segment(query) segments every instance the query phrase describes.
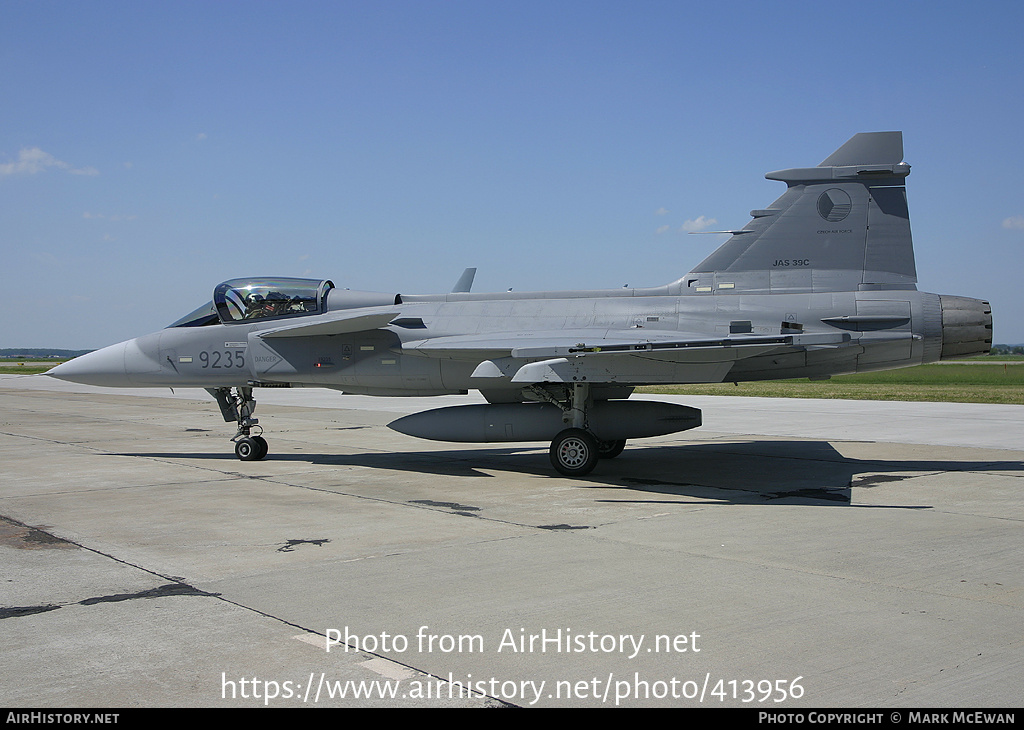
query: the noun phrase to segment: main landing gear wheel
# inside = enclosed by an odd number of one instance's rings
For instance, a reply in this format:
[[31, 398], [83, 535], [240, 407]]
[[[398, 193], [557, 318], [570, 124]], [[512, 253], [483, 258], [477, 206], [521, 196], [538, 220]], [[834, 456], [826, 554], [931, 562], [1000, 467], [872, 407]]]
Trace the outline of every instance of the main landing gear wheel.
[[247, 461], [254, 461], [263, 459], [268, 454], [268, 445], [265, 439], [261, 436], [246, 436], [235, 441], [235, 451], [236, 455], [240, 460]]
[[597, 463], [599, 456], [599, 448], [597, 440], [588, 432], [582, 429], [572, 428], [561, 431], [552, 441], [549, 452], [551, 463], [558, 472], [566, 476], [582, 476], [591, 472]]
[[611, 459], [616, 457], [621, 454], [625, 447], [626, 443], [625, 439], [620, 440], [606, 441], [598, 441], [598, 456], [602, 459]]

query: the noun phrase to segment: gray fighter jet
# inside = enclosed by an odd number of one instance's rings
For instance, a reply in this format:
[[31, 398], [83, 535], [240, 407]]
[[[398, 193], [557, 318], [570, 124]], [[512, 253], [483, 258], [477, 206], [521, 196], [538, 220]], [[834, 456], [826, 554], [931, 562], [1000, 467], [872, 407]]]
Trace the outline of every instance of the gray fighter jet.
[[227, 422], [236, 422], [235, 452], [242, 461], [265, 458], [268, 446], [254, 417], [254, 391], [262, 387], [319, 386], [367, 396], [419, 396], [481, 392], [488, 403], [435, 409], [397, 419], [389, 427], [411, 436], [455, 442], [550, 441], [550, 459], [556, 471], [572, 477], [589, 473], [600, 458], [617, 457], [628, 439], [668, 434], [701, 425], [701, 411], [681, 405], [628, 399], [637, 385], [732, 382], [805, 377], [824, 380], [832, 375], [904, 367], [990, 351], [992, 318], [988, 301], [918, 292], [905, 183], [911, 167], [903, 162], [902, 132], [858, 133], [816, 167], [772, 171], [765, 177], [786, 183], [788, 189], [769, 207], [751, 211], [752, 220], [686, 275], [661, 287], [578, 291], [470, 293], [474, 270], [466, 270], [450, 294], [430, 295], [367, 292], [335, 287], [331, 281], [284, 278], [235, 279], [216, 286], [212, 300], [163, 330], [98, 350], [52, 369], [49, 375], [70, 381], [105, 386], [204, 387], [215, 398]]

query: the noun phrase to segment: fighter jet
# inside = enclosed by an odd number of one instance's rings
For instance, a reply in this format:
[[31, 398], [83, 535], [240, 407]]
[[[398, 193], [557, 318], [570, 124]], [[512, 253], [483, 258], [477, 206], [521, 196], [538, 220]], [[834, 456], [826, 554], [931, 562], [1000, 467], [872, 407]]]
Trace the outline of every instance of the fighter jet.
[[918, 292], [905, 183], [911, 167], [903, 162], [902, 132], [858, 133], [817, 166], [769, 172], [765, 178], [786, 183], [786, 191], [768, 207], [751, 211], [752, 219], [687, 274], [664, 286], [607, 290], [471, 293], [473, 270], [467, 270], [450, 293], [430, 295], [368, 292], [337, 287], [330, 280], [265, 277], [228, 280], [214, 288], [212, 300], [160, 331], [98, 350], [53, 368], [49, 375], [69, 381], [103, 386], [202, 387], [215, 398], [226, 421], [237, 423], [234, 452], [243, 461], [264, 459], [269, 449], [254, 414], [256, 390], [269, 387], [318, 386], [355, 394], [383, 396], [426, 396], [480, 391], [488, 403], [434, 409], [400, 418], [388, 426], [410, 436], [456, 442], [549, 441], [553, 468], [567, 477], [589, 474], [601, 458], [617, 457], [628, 440], [683, 431], [701, 425], [701, 411], [683, 405], [629, 399], [637, 385], [733, 382], [793, 378], [826, 379], [834, 375], [910, 366], [990, 351], [992, 314], [988, 301]]

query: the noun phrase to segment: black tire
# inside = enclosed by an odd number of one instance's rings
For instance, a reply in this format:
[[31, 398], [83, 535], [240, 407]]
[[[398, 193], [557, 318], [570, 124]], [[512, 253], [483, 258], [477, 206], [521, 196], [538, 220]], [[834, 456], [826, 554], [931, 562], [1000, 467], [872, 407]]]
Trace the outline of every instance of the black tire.
[[621, 454], [625, 447], [626, 443], [625, 439], [610, 441], [598, 441], [598, 456], [602, 459], [611, 459], [616, 457]]
[[598, 442], [590, 433], [581, 429], [566, 429], [558, 434], [552, 442], [549, 451], [550, 460], [554, 468], [560, 473], [566, 476], [582, 476], [591, 472], [598, 462]]
[[235, 442], [235, 453], [238, 458], [243, 461], [254, 461], [261, 458], [261, 448], [258, 442], [253, 437], [244, 437]]
[[268, 454], [269, 448], [267, 441], [261, 436], [252, 436], [252, 440], [257, 443], [259, 450], [256, 460], [262, 460]]

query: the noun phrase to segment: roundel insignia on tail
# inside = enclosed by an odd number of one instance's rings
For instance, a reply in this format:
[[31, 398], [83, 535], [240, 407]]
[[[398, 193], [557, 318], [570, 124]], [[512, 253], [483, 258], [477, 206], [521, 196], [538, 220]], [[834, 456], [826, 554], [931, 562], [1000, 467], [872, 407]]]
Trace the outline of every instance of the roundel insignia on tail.
[[825, 220], [831, 222], [836, 222], [841, 221], [847, 217], [851, 211], [852, 205], [850, 196], [844, 191], [838, 188], [830, 188], [824, 192], [818, 197], [817, 204], [817, 210], [820, 216]]

